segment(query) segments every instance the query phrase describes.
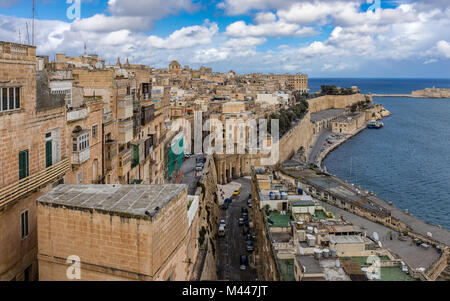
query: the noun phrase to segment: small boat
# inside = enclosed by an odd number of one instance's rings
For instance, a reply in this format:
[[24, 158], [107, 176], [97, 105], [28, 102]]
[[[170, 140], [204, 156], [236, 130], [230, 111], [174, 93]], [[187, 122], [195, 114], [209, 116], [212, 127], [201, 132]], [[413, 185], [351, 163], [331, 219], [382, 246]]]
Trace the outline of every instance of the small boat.
[[379, 129], [383, 127], [384, 125], [384, 123], [380, 121], [377, 121], [373, 120], [368, 123], [368, 128], [371, 129]]

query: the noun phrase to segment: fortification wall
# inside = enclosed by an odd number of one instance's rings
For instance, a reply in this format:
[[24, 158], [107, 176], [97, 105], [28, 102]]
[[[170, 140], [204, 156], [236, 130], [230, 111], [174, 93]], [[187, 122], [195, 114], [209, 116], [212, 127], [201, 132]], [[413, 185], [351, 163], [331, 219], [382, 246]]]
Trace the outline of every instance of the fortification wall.
[[307, 151], [312, 143], [313, 137], [313, 133], [309, 111], [302, 120], [293, 128], [280, 139], [279, 158], [279, 163], [289, 159], [302, 147]]
[[339, 109], [343, 109], [361, 101], [365, 101], [366, 99], [364, 94], [354, 94], [352, 95], [346, 95], [340, 96], [332, 95], [328, 95], [312, 99], [308, 101], [309, 105], [309, 112], [314, 113], [321, 111], [334, 108]]

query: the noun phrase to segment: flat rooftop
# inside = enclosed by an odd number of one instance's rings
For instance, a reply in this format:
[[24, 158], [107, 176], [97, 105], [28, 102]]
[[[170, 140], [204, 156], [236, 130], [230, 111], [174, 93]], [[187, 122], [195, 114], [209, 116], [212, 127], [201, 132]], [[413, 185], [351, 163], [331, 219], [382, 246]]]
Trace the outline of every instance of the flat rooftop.
[[300, 265], [305, 267], [305, 273], [308, 274], [319, 274], [323, 273], [323, 269], [320, 264], [319, 261], [314, 258], [314, 256], [296, 256], [295, 258]]
[[315, 122], [331, 118], [337, 117], [345, 112], [345, 109], [329, 109], [321, 111], [315, 113], [311, 113], [311, 122]]
[[361, 236], [356, 235], [340, 236], [329, 235], [327, 236], [329, 239], [330, 243], [335, 244], [357, 244], [364, 243], [364, 241]]
[[163, 208], [187, 189], [187, 185], [182, 184], [178, 185], [171, 184], [163, 185], [68, 185], [64, 184], [58, 186], [48, 193], [38, 199], [38, 203], [82, 209], [91, 209], [121, 215], [131, 215], [141, 217], [148, 217], [144, 212], [149, 212], [151, 217], [155, 216], [159, 210]]

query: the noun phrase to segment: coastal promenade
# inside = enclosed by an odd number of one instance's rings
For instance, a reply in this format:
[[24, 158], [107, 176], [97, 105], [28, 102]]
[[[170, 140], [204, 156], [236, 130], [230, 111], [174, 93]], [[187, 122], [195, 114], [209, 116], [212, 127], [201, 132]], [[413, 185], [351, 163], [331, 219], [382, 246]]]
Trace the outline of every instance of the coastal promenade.
[[[384, 208], [390, 211], [392, 216], [398, 220], [410, 226], [411, 232], [415, 233], [421, 236], [430, 238], [430, 239], [450, 247], [450, 231], [441, 227], [427, 223], [421, 219], [413, 215], [395, 207], [392, 203], [382, 199], [375, 195], [365, 194], [363, 196], [375, 204]], [[319, 144], [319, 148], [314, 147], [313, 150], [319, 151], [319, 153], [310, 152], [309, 156], [309, 160], [314, 160], [310, 163], [313, 163], [322, 169], [322, 162], [326, 157], [330, 153], [344, 143], [367, 128], [367, 123], [356, 130], [350, 135], [346, 135], [340, 140], [331, 145], [321, 152], [320, 151], [320, 147], [328, 136], [326, 134], [332, 133], [327, 129], [316, 137], [315, 146]], [[347, 182], [334, 176], [333, 175], [333, 180], [351, 191], [356, 195], [358, 195], [358, 188]]]

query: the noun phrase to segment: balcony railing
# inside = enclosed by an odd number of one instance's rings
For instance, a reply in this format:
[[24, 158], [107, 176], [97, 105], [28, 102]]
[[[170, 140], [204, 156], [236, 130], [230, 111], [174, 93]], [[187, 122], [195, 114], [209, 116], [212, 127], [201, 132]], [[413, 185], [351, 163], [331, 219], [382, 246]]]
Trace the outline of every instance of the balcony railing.
[[33, 192], [41, 187], [54, 182], [60, 178], [62, 178], [69, 169], [70, 168], [69, 159], [70, 158], [66, 158], [61, 161], [28, 177], [10, 185], [0, 189], [0, 207], [1, 207], [16, 199], [26, 196], [28, 194]]
[[72, 152], [72, 164], [75, 165], [80, 165], [90, 159], [90, 148], [86, 148], [85, 150], [78, 152]]

